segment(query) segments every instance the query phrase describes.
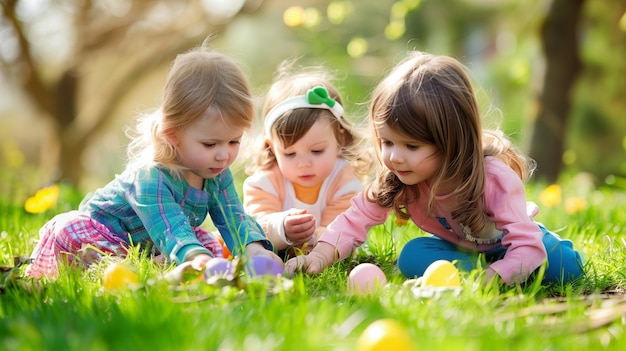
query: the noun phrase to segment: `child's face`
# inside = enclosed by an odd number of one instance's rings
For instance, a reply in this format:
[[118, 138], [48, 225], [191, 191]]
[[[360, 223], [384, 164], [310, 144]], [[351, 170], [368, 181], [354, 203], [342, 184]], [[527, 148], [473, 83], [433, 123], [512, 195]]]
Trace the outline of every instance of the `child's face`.
[[285, 149], [280, 141], [275, 141], [272, 145], [272, 149], [275, 155], [278, 166], [285, 177], [294, 184], [305, 187], [310, 187], [318, 185], [326, 179], [332, 171], [339, 152], [339, 146], [329, 122], [325, 117], [315, 122], [306, 134], [294, 144]]
[[245, 129], [241, 127], [235, 127], [225, 122], [229, 116], [221, 117], [218, 112], [210, 109], [208, 115], [198, 119], [185, 129], [177, 133], [171, 142], [177, 147], [180, 164], [190, 170], [185, 172], [185, 177], [190, 184], [195, 186], [203, 184], [203, 180], [215, 177], [221, 172], [232, 164], [238, 154], [241, 139]]
[[405, 135], [385, 126], [381, 126], [377, 128], [377, 132], [380, 144], [382, 160], [385, 166], [391, 171], [405, 184], [410, 185], [414, 185], [424, 181], [430, 184], [442, 164], [442, 158], [435, 145], [422, 143], [410, 138]]

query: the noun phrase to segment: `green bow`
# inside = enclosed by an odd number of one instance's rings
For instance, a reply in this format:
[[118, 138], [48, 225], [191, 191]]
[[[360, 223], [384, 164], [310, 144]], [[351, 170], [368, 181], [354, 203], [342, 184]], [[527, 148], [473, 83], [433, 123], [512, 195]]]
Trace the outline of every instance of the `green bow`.
[[317, 86], [308, 90], [306, 96], [308, 103], [317, 105], [321, 104], [325, 104], [332, 108], [336, 103], [335, 99], [330, 98], [327, 89], [321, 86]]

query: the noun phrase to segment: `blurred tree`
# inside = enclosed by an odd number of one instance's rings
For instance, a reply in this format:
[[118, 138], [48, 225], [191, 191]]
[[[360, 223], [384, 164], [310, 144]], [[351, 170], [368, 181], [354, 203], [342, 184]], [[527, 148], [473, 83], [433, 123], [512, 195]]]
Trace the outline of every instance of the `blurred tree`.
[[626, 19], [626, 0], [586, 0], [579, 38], [581, 43], [580, 54], [584, 67], [572, 94], [572, 109], [566, 139], [567, 148], [564, 153], [563, 162], [567, 171], [584, 171], [594, 174], [598, 180], [611, 184], [620, 177], [626, 177], [626, 101], [624, 93], [626, 89]]
[[571, 115], [572, 95], [574, 85], [582, 68], [580, 57], [580, 24], [585, 0], [554, 0], [551, 5], [541, 29], [541, 37], [542, 47], [545, 55], [546, 67], [541, 94], [539, 98], [539, 111], [535, 121], [531, 145], [530, 155], [537, 163], [537, 173], [538, 177], [552, 182], [556, 181], [561, 173], [563, 164], [562, 156], [566, 146], [565, 138]]
[[[0, 33], [2, 37], [0, 64], [3, 75], [20, 87], [42, 118], [50, 121], [57, 140], [56, 144], [45, 146], [49, 150], [57, 150], [59, 177], [77, 186], [84, 172], [81, 162], [81, 155], [90, 141], [110, 120], [126, 93], [146, 75], [173, 59], [175, 55], [200, 44], [208, 35], [221, 31], [238, 13], [255, 11], [263, 0], [236, 0], [231, 1], [209, 0], [185, 2], [174, 0], [146, 1], [87, 0], [79, 1], [54, 0], [39, 2], [12, 0], [1, 0]], [[96, 81], [96, 94], [83, 96], [87, 80]]]
[[[377, 81], [409, 50], [414, 49], [455, 56], [467, 64], [473, 77], [477, 78], [481, 105], [506, 133], [530, 146], [532, 155], [539, 163], [538, 177], [552, 179], [561, 172], [591, 172], [601, 179], [617, 171], [626, 174], [624, 158], [626, 121], [623, 117], [626, 104], [622, 94], [626, 88], [626, 0], [534, 0], [528, 1], [506, 0], [389, 0], [367, 1], [343, 0], [267, 1], [258, 12], [261, 0], [206, 0], [187, 2], [172, 0], [147, 1], [101, 0], [52, 0], [38, 1], [0, 0], [0, 73], [21, 85], [40, 112], [41, 118], [53, 121], [61, 150], [61, 175], [76, 182], [82, 175], [81, 156], [86, 146], [110, 119], [123, 97], [150, 71], [163, 68], [176, 54], [200, 43], [208, 33], [220, 32], [217, 45], [228, 47], [254, 66], [251, 79], [256, 87], [267, 83], [277, 63], [283, 59], [298, 57], [303, 65], [325, 65], [337, 70], [338, 83], [352, 117], [365, 119], [369, 93]], [[581, 67], [578, 80], [562, 72], [572, 64]], [[537, 122], [532, 142], [526, 136], [524, 127]], [[560, 47], [565, 44], [579, 45], [574, 54], [567, 55]], [[575, 12], [559, 12], [558, 6], [575, 6]], [[237, 16], [253, 10], [255, 16]], [[561, 20], [569, 24], [569, 28], [559, 24]], [[562, 109], [555, 118], [554, 108]], [[227, 13], [219, 15], [226, 5]], [[545, 56], [540, 51], [543, 44]]]
[[[270, 34], [263, 40], [259, 40], [261, 29], [254, 33], [260, 44], [269, 40], [282, 43], [273, 47], [272, 53], [280, 52], [279, 56], [301, 57], [304, 64], [324, 64], [338, 69], [340, 89], [347, 95], [348, 111], [359, 110], [359, 118], [365, 118], [367, 99], [376, 82], [410, 49], [454, 56], [468, 65], [471, 76], [477, 80], [477, 91], [487, 127], [501, 127], [539, 163], [536, 179], [553, 181], [564, 172], [566, 176], [581, 172], [593, 173], [599, 181], [611, 179], [611, 175], [626, 174], [624, 151], [626, 125], [624, 92], [626, 84], [626, 0], [534, 0], [528, 1], [506, 0], [390, 0], [368, 1], [342, 0], [302, 0], [297, 2], [279, 1], [264, 6], [266, 13], [255, 17], [253, 27], [282, 21], [285, 29], [279, 30], [267, 25]], [[259, 46], [248, 45], [251, 58], [258, 57]]]

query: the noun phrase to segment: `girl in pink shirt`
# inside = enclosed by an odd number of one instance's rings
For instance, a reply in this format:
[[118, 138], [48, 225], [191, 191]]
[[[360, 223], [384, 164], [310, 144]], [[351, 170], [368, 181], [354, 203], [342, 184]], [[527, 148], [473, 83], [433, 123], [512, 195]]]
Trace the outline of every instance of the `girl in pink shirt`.
[[280, 254], [286, 256], [292, 248], [307, 251], [316, 244], [319, 235], [332, 220], [350, 206], [350, 199], [363, 190], [362, 180], [368, 173], [371, 159], [367, 153], [361, 152], [362, 138], [350, 121], [346, 119], [339, 92], [331, 82], [329, 73], [320, 68], [299, 69], [294, 74], [292, 65], [288, 62], [279, 68], [278, 75], [268, 92], [263, 110], [264, 120], [263, 144], [259, 149], [253, 165], [247, 171], [252, 175], [244, 181], [243, 189], [245, 210], [257, 219]]
[[533, 203], [526, 203], [524, 182], [532, 173], [534, 163], [516, 150], [501, 132], [482, 130], [478, 106], [472, 85], [463, 65], [450, 57], [413, 52], [380, 83], [373, 93], [369, 115], [375, 138], [375, 146], [380, 165], [376, 180], [362, 193], [353, 199], [351, 207], [330, 224], [311, 253], [291, 259], [286, 265], [287, 274], [302, 269], [309, 273], [318, 273], [331, 264], [348, 256], [354, 248], [365, 241], [369, 229], [386, 221], [391, 210], [399, 219], [411, 219], [418, 227], [433, 235], [414, 238], [403, 247], [397, 262], [401, 272], [409, 278], [422, 276], [426, 268], [435, 261], [442, 259], [455, 262], [461, 269], [470, 270], [476, 267], [481, 253], [489, 264], [486, 270], [486, 281], [498, 276], [507, 284], [524, 282], [547, 261], [543, 282], [565, 283], [583, 274], [581, 259], [569, 240], [564, 240], [532, 220], [538, 209]]

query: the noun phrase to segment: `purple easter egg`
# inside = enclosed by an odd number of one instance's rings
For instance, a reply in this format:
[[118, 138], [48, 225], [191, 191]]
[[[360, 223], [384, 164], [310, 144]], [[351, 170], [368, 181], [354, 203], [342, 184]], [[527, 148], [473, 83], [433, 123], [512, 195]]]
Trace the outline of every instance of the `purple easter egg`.
[[283, 274], [283, 269], [281, 265], [272, 259], [266, 256], [252, 256], [246, 266], [247, 273], [251, 276], [277, 276]]
[[204, 271], [204, 275], [205, 279], [217, 275], [224, 276], [232, 273], [232, 263], [227, 259], [219, 257], [215, 257], [210, 260], [206, 263]]

